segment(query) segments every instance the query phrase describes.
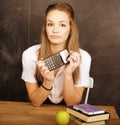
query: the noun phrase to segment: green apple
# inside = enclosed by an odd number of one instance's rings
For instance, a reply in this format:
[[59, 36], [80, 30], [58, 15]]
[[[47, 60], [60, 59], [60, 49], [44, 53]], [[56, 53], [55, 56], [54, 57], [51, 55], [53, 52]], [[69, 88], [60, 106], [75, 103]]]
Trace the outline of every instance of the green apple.
[[70, 115], [67, 111], [63, 110], [59, 110], [58, 112], [57, 110], [56, 117], [56, 123], [59, 125], [68, 125], [68, 124], [70, 120]]

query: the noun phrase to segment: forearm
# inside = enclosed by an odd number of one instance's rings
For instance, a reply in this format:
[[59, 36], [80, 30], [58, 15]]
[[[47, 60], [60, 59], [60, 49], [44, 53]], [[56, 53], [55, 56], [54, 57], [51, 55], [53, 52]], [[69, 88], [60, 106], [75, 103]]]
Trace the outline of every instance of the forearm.
[[[49, 95], [52, 87], [52, 83], [43, 82], [42, 84], [43, 84], [43, 86], [41, 86], [34, 90], [29, 96], [32, 103], [34, 106], [40, 106], [47, 99], [48, 96]], [[47, 88], [46, 90], [45, 88]], [[46, 87], [44, 88], [44, 87]], [[47, 89], [48, 89], [48, 90]]]
[[64, 99], [66, 103], [68, 106], [71, 105], [79, 103], [81, 100], [83, 91], [79, 92], [81, 91], [77, 88], [76, 88], [74, 84], [72, 75], [65, 75], [64, 82], [64, 89], [63, 93]]

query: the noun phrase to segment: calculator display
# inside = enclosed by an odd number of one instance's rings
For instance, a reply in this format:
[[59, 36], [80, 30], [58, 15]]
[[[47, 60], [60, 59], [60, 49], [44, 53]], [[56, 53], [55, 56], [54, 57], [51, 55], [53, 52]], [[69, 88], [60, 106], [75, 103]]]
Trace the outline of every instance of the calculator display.
[[67, 59], [69, 55], [68, 51], [66, 49], [64, 50], [63, 50], [59, 52], [44, 59], [45, 64], [48, 68], [50, 71], [56, 68], [66, 64], [67, 63]]

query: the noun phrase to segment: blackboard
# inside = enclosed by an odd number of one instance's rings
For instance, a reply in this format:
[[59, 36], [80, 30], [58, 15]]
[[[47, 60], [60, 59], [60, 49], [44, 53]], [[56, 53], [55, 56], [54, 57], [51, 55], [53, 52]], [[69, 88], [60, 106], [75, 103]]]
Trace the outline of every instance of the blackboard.
[[[94, 79], [95, 84], [93, 90], [92, 88], [90, 92], [89, 103], [99, 105], [111, 105], [115, 106], [119, 115], [120, 115], [120, 97], [119, 99], [120, 91], [120, 61], [119, 56], [120, 58], [120, 0], [81, 0], [77, 1], [73, 0], [64, 1], [70, 3], [74, 8], [79, 29], [81, 47], [90, 53], [92, 57], [92, 61], [91, 70], [90, 74]], [[46, 9], [47, 5], [54, 2], [59, 2], [63, 0], [44, 0], [46, 1], [36, 0], [32, 1], [28, 0], [1, 0], [0, 3], [0, 63], [0, 100], [28, 101], [28, 99], [24, 83], [21, 79], [22, 66], [21, 63], [21, 56], [23, 51], [30, 46], [31, 46], [40, 42], [40, 32], [43, 21], [44, 10]]]

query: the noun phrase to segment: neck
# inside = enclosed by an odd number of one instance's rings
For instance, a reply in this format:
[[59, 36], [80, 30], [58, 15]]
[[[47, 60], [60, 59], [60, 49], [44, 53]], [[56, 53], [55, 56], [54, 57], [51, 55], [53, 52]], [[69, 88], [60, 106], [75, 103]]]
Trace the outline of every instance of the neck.
[[58, 52], [66, 48], [64, 44], [64, 47], [63, 45], [59, 46], [61, 45], [50, 45], [50, 53], [53, 54]]

